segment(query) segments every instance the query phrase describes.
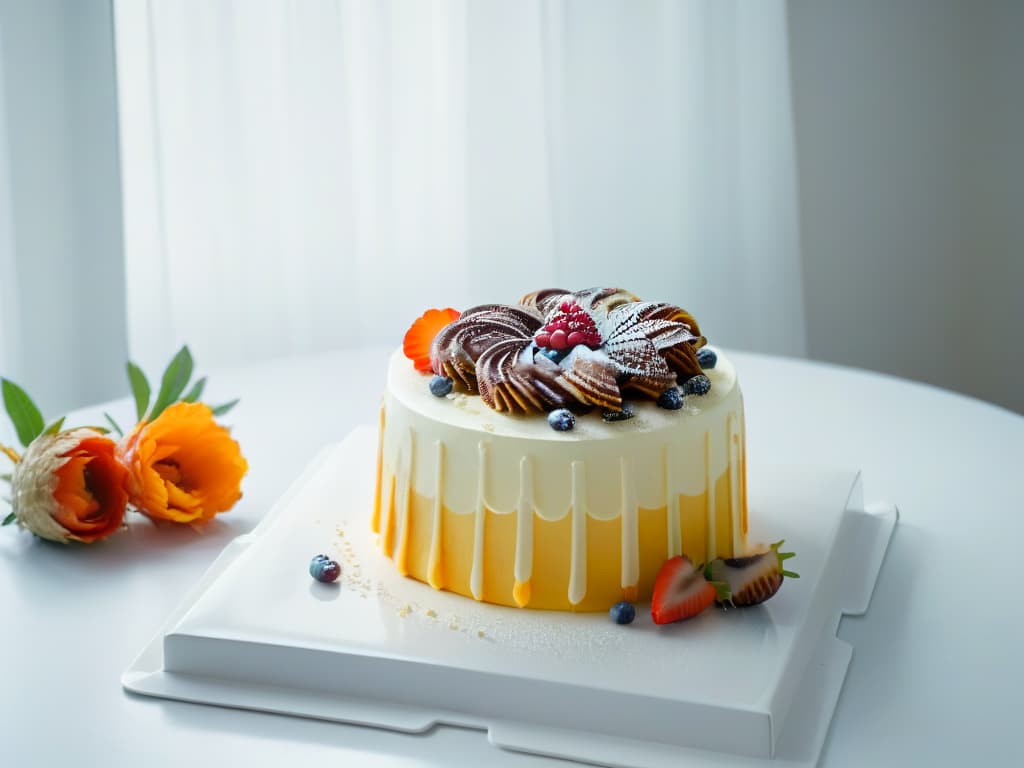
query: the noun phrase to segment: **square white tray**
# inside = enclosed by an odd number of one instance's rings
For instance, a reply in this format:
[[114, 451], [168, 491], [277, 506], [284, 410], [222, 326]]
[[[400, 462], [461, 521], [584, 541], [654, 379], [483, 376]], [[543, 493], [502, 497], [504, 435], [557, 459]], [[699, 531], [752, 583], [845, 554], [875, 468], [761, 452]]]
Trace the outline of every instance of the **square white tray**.
[[[898, 513], [893, 506], [863, 507], [859, 474], [850, 471], [750, 465], [751, 541], [785, 539], [800, 580], [787, 579], [776, 598], [757, 608], [707, 611], [691, 621], [656, 627], [642, 605], [632, 626], [616, 626], [604, 615], [522, 610], [485, 605], [401, 577], [377, 549], [368, 521], [372, 498], [375, 432], [361, 427], [339, 444], [325, 449], [254, 531], [231, 542], [188, 597], [122, 677], [125, 688], [148, 695], [419, 732], [441, 723], [485, 729], [499, 747], [615, 766], [800, 766], [816, 764], [853, 650], [835, 636], [841, 614], [864, 614]], [[309, 559], [318, 552], [328, 552], [344, 565], [342, 578], [334, 585], [319, 584], [308, 577]]]

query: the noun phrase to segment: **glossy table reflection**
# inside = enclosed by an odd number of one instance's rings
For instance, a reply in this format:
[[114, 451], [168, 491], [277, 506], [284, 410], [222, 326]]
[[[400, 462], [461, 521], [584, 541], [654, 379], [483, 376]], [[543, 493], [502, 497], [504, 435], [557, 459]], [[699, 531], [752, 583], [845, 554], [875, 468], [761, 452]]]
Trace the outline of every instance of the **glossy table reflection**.
[[[733, 352], [746, 399], [749, 460], [858, 467], [863, 470], [867, 500], [896, 502], [902, 513], [867, 616], [845, 619], [838, 634], [854, 646], [854, 657], [821, 760], [824, 766], [903, 765], [1024, 764], [1024, 744], [1018, 736], [1019, 692], [1024, 681], [1024, 612], [1016, 592], [1016, 545], [1024, 539], [1020, 478], [1024, 461], [1024, 418], [979, 401], [885, 376], [806, 362]], [[187, 528], [159, 528], [134, 515], [128, 531], [94, 547], [59, 547], [8, 527], [0, 532], [0, 765], [179, 765], [190, 762], [265, 765], [335, 764], [357, 766], [564, 766], [568, 763], [501, 751], [491, 746], [482, 732], [443, 727], [421, 736], [138, 697], [121, 690], [120, 675], [229, 540], [250, 530], [321, 448], [376, 417], [388, 349], [374, 348], [211, 372], [208, 397], [215, 402], [241, 396], [243, 403], [228, 417], [251, 465], [240, 505], [198, 534]], [[103, 409], [130, 423], [133, 409], [127, 399], [72, 415], [72, 423], [98, 423]]]

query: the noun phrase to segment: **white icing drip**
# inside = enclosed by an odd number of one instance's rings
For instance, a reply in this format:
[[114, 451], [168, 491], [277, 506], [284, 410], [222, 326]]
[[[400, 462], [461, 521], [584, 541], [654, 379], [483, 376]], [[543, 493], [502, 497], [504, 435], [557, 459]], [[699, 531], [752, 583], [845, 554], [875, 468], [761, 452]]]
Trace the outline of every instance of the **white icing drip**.
[[487, 472], [488, 454], [488, 444], [482, 441], [478, 445], [478, 478], [477, 501], [475, 512], [474, 539], [472, 565], [470, 579], [470, 589], [475, 599], [483, 600], [484, 533], [486, 510], [485, 497], [485, 481]]
[[520, 496], [517, 508], [517, 529], [516, 550], [514, 566], [514, 578], [516, 582], [524, 583], [530, 580], [532, 575], [533, 557], [533, 481], [532, 462], [529, 456], [524, 456], [520, 463]]
[[[394, 552], [388, 548], [388, 542], [394, 538], [392, 530], [395, 524], [396, 509], [400, 500], [400, 495], [403, 487], [408, 489], [411, 479], [406, 467], [406, 459], [407, 447], [400, 438], [395, 463], [396, 467], [393, 481], [396, 485], [393, 497], [389, 498], [389, 505], [381, 525], [380, 538], [380, 546], [390, 558]], [[390, 489], [386, 492], [391, 493]]]
[[586, 490], [586, 464], [581, 461], [573, 461], [571, 465], [572, 488], [571, 497], [571, 527], [570, 577], [568, 588], [568, 599], [571, 604], [576, 605], [582, 601], [586, 593], [587, 565], [586, 526], [587, 509]]
[[412, 433], [410, 429], [404, 439], [403, 454], [405, 465], [400, 484], [400, 494], [397, 503], [397, 518], [399, 522], [395, 547], [392, 553], [393, 558], [397, 553], [400, 559], [395, 562], [403, 576], [407, 571], [407, 565], [404, 555], [407, 551], [410, 522], [411, 492], [412, 494], [411, 479], [415, 470], [415, 453]]
[[[486, 564], [486, 515], [517, 513], [513, 568], [516, 583], [528, 585], [533, 575], [535, 520], [556, 521], [570, 515], [571, 542], [568, 599], [575, 606], [587, 597], [587, 520], [620, 520], [621, 578], [623, 589], [639, 583], [640, 508], [665, 508], [668, 557], [675, 556], [694, 543], [683, 541], [680, 495], [706, 494], [707, 558], [716, 557], [730, 542], [717, 542], [716, 481], [727, 471], [733, 551], [743, 552], [742, 462], [744, 457], [742, 400], [731, 366], [721, 360], [717, 370], [709, 372], [715, 385], [711, 394], [698, 398], [700, 407], [680, 412], [666, 412], [651, 403], [636, 403], [637, 416], [627, 422], [610, 425], [583, 417], [572, 434], [553, 433], [543, 419], [513, 418], [487, 411], [473, 398], [463, 397], [481, 413], [476, 416], [428, 393], [423, 376], [393, 362], [385, 404], [388, 414], [382, 448], [382, 468], [393, 477], [393, 500], [382, 520], [381, 541], [403, 569], [409, 548], [411, 493], [418, 493], [431, 499], [433, 516], [427, 575], [432, 585], [443, 588], [444, 514], [474, 514], [470, 591], [476, 599], [484, 599]], [[467, 429], [481, 419], [497, 425], [468, 440]], [[565, 441], [579, 445], [578, 450], [567, 451]], [[434, 452], [436, 463], [423, 459]]]
[[729, 413], [727, 420], [727, 437], [730, 460], [728, 464], [728, 474], [730, 486], [730, 510], [732, 526], [732, 550], [736, 555], [743, 551], [743, 541], [741, 527], [740, 472], [741, 446], [733, 440], [738, 434], [736, 427], [736, 413]]
[[[596, 520], [616, 520], [620, 515], [619, 460], [624, 454], [635, 458], [633, 472], [639, 508], [662, 509], [667, 504], [662, 454], [665, 444], [673, 444], [673, 485], [678, 494], [692, 496], [704, 493], [706, 474], [699, 458], [702, 435], [711, 430], [711, 472], [716, 477], [725, 472], [728, 455], [722, 427], [726, 413], [740, 411], [739, 390], [732, 367], [722, 355], [716, 368], [708, 372], [714, 386], [707, 395], [689, 398], [693, 405], [675, 412], [659, 408], [652, 402], [634, 401], [635, 418], [622, 422], [604, 423], [595, 413], [580, 418], [571, 432], [554, 432], [541, 415], [511, 416], [489, 410], [477, 396], [434, 397], [428, 390], [427, 377], [413, 369], [399, 351], [390, 368], [386, 401], [387, 420], [382, 462], [389, 472], [395, 465], [400, 431], [412, 427], [417, 456], [430, 456], [436, 439], [444, 441], [447, 465], [461, 470], [445, 473], [444, 501], [446, 513], [469, 516], [475, 512], [478, 488], [475, 467], [478, 440], [489, 442], [489, 460], [485, 503], [490, 513], [510, 514], [516, 511], [519, 498], [519, 462], [525, 454], [533, 459], [534, 517], [553, 522], [565, 518], [570, 506], [568, 477], [572, 460], [583, 460], [587, 463], [589, 515]], [[420, 460], [411, 483], [418, 494], [427, 496], [435, 481], [433, 462]]]
[[433, 519], [431, 543], [429, 556], [427, 573], [433, 587], [439, 588], [443, 585], [435, 582], [435, 574], [439, 573], [441, 566], [442, 523], [443, 509], [444, 463], [445, 454], [443, 441], [437, 440], [435, 444], [436, 478], [435, 492], [433, 499]]
[[639, 544], [638, 513], [631, 457], [624, 456], [620, 459], [622, 496], [621, 523], [621, 540], [622, 552], [621, 559], [622, 573], [621, 584], [623, 588], [634, 587], [639, 583]]
[[717, 556], [716, 529], [716, 503], [714, 478], [712, 477], [710, 463], [710, 443], [711, 437], [710, 433], [705, 433], [704, 437], [705, 477], [705, 485], [707, 493], [706, 509], [707, 527], [708, 532], [707, 539], [708, 540], [706, 558], [709, 561]]
[[681, 537], [679, 507], [679, 493], [675, 485], [673, 476], [675, 463], [672, 444], [668, 444], [664, 448], [663, 456], [664, 466], [663, 472], [665, 488], [667, 524], [667, 558], [671, 558], [683, 553]]

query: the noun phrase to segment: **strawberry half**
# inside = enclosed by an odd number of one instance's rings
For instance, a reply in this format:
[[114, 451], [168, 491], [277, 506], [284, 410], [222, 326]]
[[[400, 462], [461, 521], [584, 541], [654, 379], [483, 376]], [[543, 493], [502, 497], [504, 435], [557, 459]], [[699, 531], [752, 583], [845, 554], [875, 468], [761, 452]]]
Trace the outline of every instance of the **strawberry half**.
[[729, 599], [723, 585], [708, 582], [701, 568], [696, 567], [684, 554], [665, 561], [656, 578], [653, 591], [651, 610], [652, 619], [657, 624], [667, 624], [692, 617], [702, 612], [717, 599], [722, 600]]
[[762, 603], [774, 595], [779, 589], [785, 577], [799, 578], [798, 574], [784, 569], [783, 562], [795, 556], [793, 552], [783, 553], [778, 550], [784, 542], [780, 541], [771, 545], [768, 551], [742, 557], [713, 560], [705, 570], [705, 575], [712, 580], [725, 583], [730, 594], [724, 599], [719, 598], [719, 602], [730, 603], [736, 606], [749, 606]]

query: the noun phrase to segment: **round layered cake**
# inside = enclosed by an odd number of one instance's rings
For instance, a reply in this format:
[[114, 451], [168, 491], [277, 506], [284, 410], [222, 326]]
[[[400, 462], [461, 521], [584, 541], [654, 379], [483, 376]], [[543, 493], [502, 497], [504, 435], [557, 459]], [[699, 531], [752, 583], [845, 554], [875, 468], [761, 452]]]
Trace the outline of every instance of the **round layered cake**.
[[372, 523], [382, 548], [400, 572], [436, 587], [489, 603], [543, 609], [604, 611], [620, 600], [649, 600], [656, 575], [666, 559], [685, 552], [695, 563], [743, 553], [747, 524], [743, 406], [735, 371], [725, 355], [708, 350], [693, 318], [677, 307], [644, 301], [614, 288], [575, 292], [552, 290], [528, 295], [517, 305], [487, 305], [469, 310], [431, 336], [429, 366], [397, 350], [390, 360], [381, 414], [376, 497]]

